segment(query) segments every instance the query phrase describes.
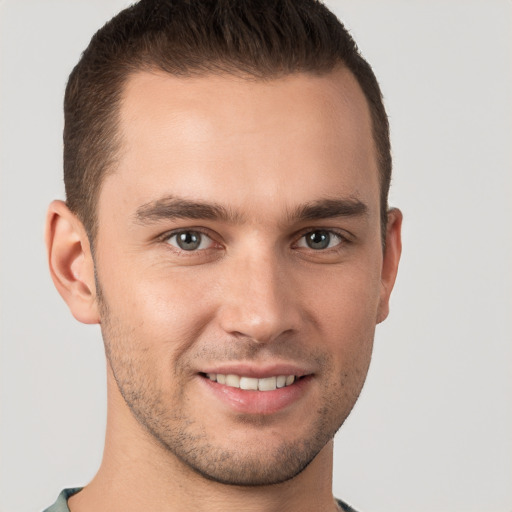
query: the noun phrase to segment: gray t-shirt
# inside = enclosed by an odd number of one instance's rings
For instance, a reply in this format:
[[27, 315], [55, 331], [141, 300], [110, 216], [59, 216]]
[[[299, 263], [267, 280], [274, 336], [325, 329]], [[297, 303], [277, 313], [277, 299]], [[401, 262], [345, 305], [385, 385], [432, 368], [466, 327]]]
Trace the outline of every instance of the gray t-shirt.
[[[70, 512], [67, 503], [68, 498], [79, 492], [83, 488], [73, 488], [69, 489], [64, 489], [60, 494], [55, 503], [51, 506], [42, 512]], [[356, 512], [355, 510], [345, 503], [340, 500], [336, 500], [338, 504], [344, 512]]]
[[68, 506], [67, 502], [68, 498], [79, 492], [83, 488], [72, 488], [68, 489], [64, 489], [60, 494], [54, 504], [44, 510], [43, 512], [70, 512]]

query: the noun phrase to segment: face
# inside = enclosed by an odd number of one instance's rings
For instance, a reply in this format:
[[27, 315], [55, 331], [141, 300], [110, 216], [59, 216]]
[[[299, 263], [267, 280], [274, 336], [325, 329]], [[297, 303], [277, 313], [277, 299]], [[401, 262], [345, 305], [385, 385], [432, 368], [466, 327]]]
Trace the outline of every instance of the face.
[[379, 208], [379, 181], [368, 110], [363, 94], [349, 71], [338, 70], [322, 77], [299, 74], [276, 80], [261, 81], [222, 76], [181, 79], [161, 74], [137, 73], [127, 84], [121, 109], [120, 131], [123, 142], [115, 172], [107, 177], [100, 192], [95, 264], [101, 296], [101, 322], [112, 379], [130, 410], [133, 425], [157, 441], [163, 456], [172, 458], [210, 479], [230, 484], [259, 485], [286, 481], [301, 472], [332, 438], [349, 413], [361, 390], [370, 361], [375, 325], [384, 318], [390, 289], [384, 285]]

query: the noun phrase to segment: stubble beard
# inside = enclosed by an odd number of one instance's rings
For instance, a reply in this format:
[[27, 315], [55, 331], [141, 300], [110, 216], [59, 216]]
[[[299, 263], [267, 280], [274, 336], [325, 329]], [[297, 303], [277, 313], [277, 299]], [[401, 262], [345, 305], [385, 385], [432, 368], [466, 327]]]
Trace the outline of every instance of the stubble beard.
[[[324, 388], [322, 396], [329, 397], [318, 408], [306, 435], [299, 439], [283, 439], [277, 447], [273, 445], [271, 451], [259, 445], [255, 451], [248, 450], [246, 445], [226, 447], [227, 443], [221, 446], [212, 442], [203, 424], [186, 414], [185, 408], [175, 406], [186, 403], [183, 388], [173, 396], [173, 401], [166, 398], [150, 365], [145, 365], [126, 348], [126, 342], [132, 347], [137, 346], [137, 341], [130, 335], [130, 331], [114, 318], [103, 298], [100, 304], [102, 331], [107, 359], [121, 395], [137, 421], [156, 443], [184, 467], [207, 479], [221, 484], [239, 486], [264, 486], [282, 483], [294, 478], [306, 468], [333, 437], [345, 420], [357, 399], [364, 380], [357, 386], [346, 385], [346, 374]], [[263, 416], [251, 419], [240, 416], [240, 428], [244, 428], [244, 423], [251, 428], [265, 428], [269, 420]], [[323, 354], [322, 366], [332, 372], [332, 362]], [[203, 423], [211, 420], [205, 418]]]

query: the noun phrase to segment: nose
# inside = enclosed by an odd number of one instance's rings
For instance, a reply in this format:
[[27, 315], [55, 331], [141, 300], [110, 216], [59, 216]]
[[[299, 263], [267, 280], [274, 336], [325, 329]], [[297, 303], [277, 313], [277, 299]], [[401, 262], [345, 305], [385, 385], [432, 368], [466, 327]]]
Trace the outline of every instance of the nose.
[[249, 339], [255, 343], [262, 344], [274, 342], [283, 336], [298, 331], [301, 319], [297, 288], [294, 283], [293, 274], [288, 266], [277, 257], [271, 254], [267, 255], [258, 255], [240, 258], [237, 262], [231, 262], [225, 276], [222, 292], [221, 304], [218, 310], [218, 318], [222, 329], [232, 336]]

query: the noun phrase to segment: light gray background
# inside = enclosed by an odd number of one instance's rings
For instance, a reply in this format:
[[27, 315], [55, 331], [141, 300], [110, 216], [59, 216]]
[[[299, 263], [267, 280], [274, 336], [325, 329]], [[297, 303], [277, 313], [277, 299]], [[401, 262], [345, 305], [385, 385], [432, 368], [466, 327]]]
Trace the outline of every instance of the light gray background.
[[[364, 512], [512, 511], [512, 205], [512, 43], [512, 2], [505, 0], [387, 0], [327, 1], [352, 32], [381, 82], [391, 120], [395, 167], [391, 202], [404, 211], [404, 252], [389, 319], [378, 328], [373, 362], [365, 389], [353, 413], [336, 438], [334, 492]], [[1, 436], [0, 510], [13, 512], [38, 511], [51, 504], [62, 487], [87, 484], [100, 463], [105, 423], [104, 360], [99, 328], [77, 324], [54, 289], [47, 272], [42, 234], [46, 207], [52, 198], [63, 198], [61, 171], [62, 98], [67, 76], [95, 30], [128, 2], [121, 0], [0, 0], [1, 330]]]

